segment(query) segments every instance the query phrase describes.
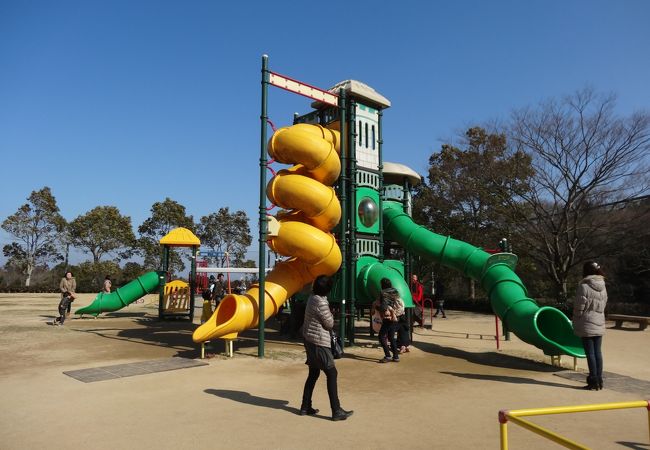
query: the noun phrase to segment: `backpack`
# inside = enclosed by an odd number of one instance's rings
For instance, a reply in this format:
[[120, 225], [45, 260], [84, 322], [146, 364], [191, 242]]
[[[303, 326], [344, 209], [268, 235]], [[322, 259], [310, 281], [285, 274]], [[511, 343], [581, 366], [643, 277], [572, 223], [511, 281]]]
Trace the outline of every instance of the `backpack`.
[[394, 298], [395, 290], [386, 290], [381, 292], [380, 297], [380, 304], [379, 308], [380, 312], [385, 313], [390, 307], [395, 308], [396, 304]]

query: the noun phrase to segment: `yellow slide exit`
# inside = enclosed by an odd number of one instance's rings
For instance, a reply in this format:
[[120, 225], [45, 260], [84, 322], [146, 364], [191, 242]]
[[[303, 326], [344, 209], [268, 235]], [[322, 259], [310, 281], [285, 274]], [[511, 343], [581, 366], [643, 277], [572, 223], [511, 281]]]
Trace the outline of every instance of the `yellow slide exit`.
[[[339, 223], [341, 212], [340, 204], [331, 185], [338, 179], [341, 169], [339, 154], [339, 132], [318, 125], [298, 124], [277, 130], [271, 138], [268, 147], [269, 154], [278, 162], [295, 165], [288, 169], [282, 170], [267, 184], [267, 195], [270, 201], [284, 209], [276, 218], [270, 218], [267, 243], [273, 251], [289, 258], [277, 264], [265, 278], [265, 320], [277, 313], [281, 305], [290, 297], [321, 274], [333, 275], [341, 265], [341, 252], [330, 230]], [[209, 320], [194, 331], [193, 340], [198, 343], [215, 338], [233, 339], [242, 331], [257, 326], [259, 322], [259, 285], [255, 284], [243, 295], [230, 294], [223, 299]]]

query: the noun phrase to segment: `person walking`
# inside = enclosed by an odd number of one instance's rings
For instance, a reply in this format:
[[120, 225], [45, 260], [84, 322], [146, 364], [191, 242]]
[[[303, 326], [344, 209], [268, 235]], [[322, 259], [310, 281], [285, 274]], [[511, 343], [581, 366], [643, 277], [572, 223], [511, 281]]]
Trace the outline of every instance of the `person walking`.
[[312, 287], [312, 293], [307, 301], [303, 326], [303, 337], [309, 371], [304, 387], [301, 407], [299, 413], [301, 415], [315, 415], [320, 410], [312, 408], [312, 393], [322, 370], [325, 374], [327, 381], [327, 390], [329, 398], [333, 421], [347, 420], [354, 412], [342, 410], [338, 396], [337, 379], [338, 374], [331, 350], [331, 337], [330, 332], [334, 326], [334, 319], [329, 307], [327, 296], [331, 289], [333, 284], [332, 278], [321, 274], [315, 280]]
[[583, 264], [583, 277], [577, 288], [572, 320], [575, 334], [582, 339], [589, 370], [587, 378], [587, 384], [583, 389], [594, 390], [601, 390], [603, 386], [603, 361], [601, 348], [603, 335], [605, 334], [605, 309], [608, 299], [604, 274], [599, 264], [593, 260]]
[[71, 271], [66, 271], [65, 276], [61, 279], [59, 287], [61, 294], [61, 299], [58, 306], [59, 318], [53, 321], [53, 325], [63, 325], [67, 314], [71, 313], [71, 303], [75, 300], [76, 282]]
[[438, 279], [435, 283], [435, 293], [436, 307], [436, 311], [433, 317], [437, 317], [440, 313], [444, 319], [446, 318], [446, 314], [444, 310], [444, 292], [445, 288], [441, 280]]
[[382, 289], [377, 300], [371, 305], [371, 317], [377, 309], [382, 316], [382, 324], [379, 333], [379, 342], [384, 352], [384, 357], [379, 362], [384, 363], [392, 361], [396, 363], [400, 361], [397, 344], [396, 334], [400, 328], [399, 317], [404, 314], [404, 304], [396, 289], [393, 288], [389, 279], [383, 278], [380, 283]]

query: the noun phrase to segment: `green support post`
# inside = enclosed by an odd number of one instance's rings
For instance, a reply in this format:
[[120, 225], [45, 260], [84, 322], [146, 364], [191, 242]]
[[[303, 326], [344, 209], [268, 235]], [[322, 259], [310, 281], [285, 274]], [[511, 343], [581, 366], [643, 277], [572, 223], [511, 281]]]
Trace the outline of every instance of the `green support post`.
[[159, 320], [163, 320], [164, 296], [164, 290], [167, 279], [167, 275], [169, 268], [169, 249], [165, 244], [163, 247], [163, 253], [161, 259], [161, 263], [163, 271], [163, 274], [160, 275], [159, 292]]
[[356, 162], [356, 144], [357, 140], [356, 123], [356, 102], [350, 101], [348, 106], [349, 116], [349, 152], [348, 164], [349, 170], [349, 186], [348, 190], [349, 220], [350, 227], [349, 232], [349, 254], [350, 268], [348, 274], [348, 299], [349, 303], [348, 326], [348, 340], [350, 345], [354, 345], [355, 331], [354, 320], [355, 322], [355, 299], [356, 269], [358, 256], [356, 250], [357, 213], [356, 206], [357, 201], [356, 196], [357, 181], [356, 178], [357, 171]]
[[191, 249], [192, 254], [191, 257], [191, 267], [189, 284], [190, 286], [190, 311], [189, 315], [190, 319], [190, 322], [193, 322], [195, 305], [196, 276], [196, 257], [199, 247], [197, 246], [192, 246]]
[[341, 249], [342, 261], [340, 276], [341, 287], [340, 291], [341, 295], [339, 311], [339, 335], [343, 343], [345, 343], [346, 327], [346, 318], [345, 314], [346, 304], [346, 298], [348, 294], [348, 271], [351, 269], [348, 266], [348, 256], [349, 242], [347, 209], [348, 195], [348, 175], [347, 171], [348, 163], [349, 136], [350, 136], [349, 126], [346, 126], [346, 114], [347, 108], [345, 91], [340, 88], [339, 95], [339, 108], [341, 143], [341, 148], [340, 148], [342, 165], [341, 176], [339, 185], [341, 206], [340, 237], [339, 244]]
[[[383, 113], [380, 108], [378, 111], [378, 138], [379, 178], [379, 184], [378, 188], [379, 194], [379, 211], [383, 211], [383, 153], [382, 149], [383, 145], [382, 130], [382, 119]], [[383, 214], [379, 213], [379, 260], [384, 261], [384, 239], [383, 218]]]
[[[411, 282], [411, 277], [413, 273], [413, 268], [411, 252], [408, 249], [404, 248], [404, 263], [405, 265], [404, 270], [406, 282], [410, 290]], [[409, 200], [410, 186], [408, 178], [404, 178], [402, 187], [403, 191], [403, 195], [402, 202], [404, 211], [411, 212], [408, 207]], [[409, 340], [413, 342], [413, 327], [409, 325], [412, 324], [412, 314], [413, 308], [406, 308], [406, 319], [409, 326], [408, 328], [409, 332]]]
[[268, 62], [268, 55], [262, 55], [262, 75], [261, 86], [262, 90], [261, 111], [260, 120], [261, 120], [260, 161], [260, 187], [259, 210], [259, 301], [258, 349], [258, 358], [264, 358], [265, 318], [265, 283], [266, 271], [264, 255], [266, 247], [267, 233], [266, 200], [266, 182], [267, 158], [267, 123], [268, 119], [267, 112], [267, 100], [269, 79]]

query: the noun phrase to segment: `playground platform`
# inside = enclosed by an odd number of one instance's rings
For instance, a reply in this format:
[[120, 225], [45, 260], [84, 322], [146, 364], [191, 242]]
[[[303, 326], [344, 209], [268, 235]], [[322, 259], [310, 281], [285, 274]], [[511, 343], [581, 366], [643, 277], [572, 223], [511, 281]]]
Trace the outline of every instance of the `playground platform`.
[[[601, 392], [581, 390], [583, 374], [572, 372], [572, 360], [562, 360], [563, 367], [553, 367], [540, 351], [514, 338], [495, 349], [493, 316], [448, 311], [448, 319], [435, 319], [433, 328], [416, 329], [413, 348], [399, 363], [377, 364], [381, 352], [360, 321], [358, 344], [337, 362], [341, 404], [356, 413], [346, 422], [330, 422], [324, 379], [318, 381], [313, 404], [322, 411], [315, 417], [297, 416], [306, 371], [302, 343], [278, 334], [273, 318], [268, 324], [265, 360], [258, 360], [255, 333], [249, 331], [236, 341], [233, 359], [220, 355], [200, 361], [200, 351], [190, 338], [195, 325], [182, 321], [157, 322], [157, 296], [146, 296], [144, 302], [98, 318], [71, 319], [62, 327], [49, 326], [59, 301], [57, 294], [0, 294], [0, 402], [0, 440], [2, 448], [109, 449], [124, 447], [144, 449], [249, 448], [291, 449], [346, 448], [499, 448], [498, 410], [519, 409], [650, 399], [650, 330], [608, 329], [604, 342], [605, 368], [611, 380]], [[539, 424], [595, 449], [648, 448], [648, 422], [646, 411], [621, 410], [539, 418]], [[64, 372], [120, 366], [127, 372], [136, 364], [155, 365], [157, 361], [172, 361], [196, 367], [136, 374], [87, 383], [68, 376]], [[552, 444], [518, 427], [510, 427], [509, 448], [543, 449], [554, 448]], [[80, 295], [77, 307], [90, 303], [94, 295]], [[216, 342], [215, 352], [224, 352], [223, 342]], [[585, 360], [579, 360], [578, 371], [586, 370]]]

